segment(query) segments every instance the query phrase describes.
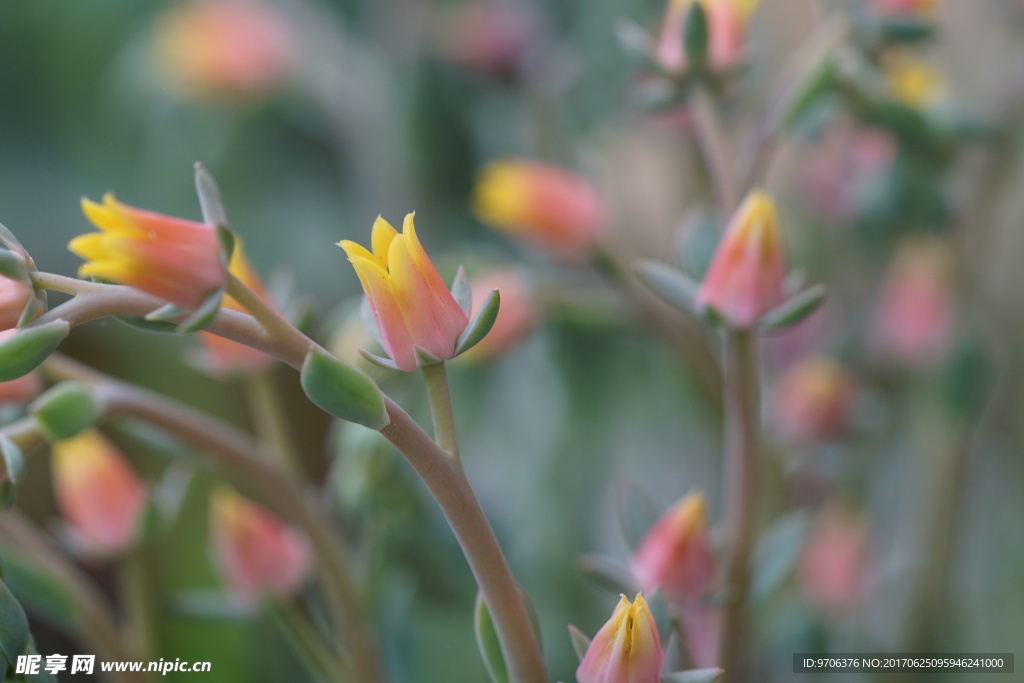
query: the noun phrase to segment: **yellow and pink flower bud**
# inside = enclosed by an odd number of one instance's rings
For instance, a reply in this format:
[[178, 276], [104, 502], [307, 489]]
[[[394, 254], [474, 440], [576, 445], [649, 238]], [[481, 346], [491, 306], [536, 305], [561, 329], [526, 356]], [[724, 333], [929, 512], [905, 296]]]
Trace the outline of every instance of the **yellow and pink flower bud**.
[[659, 589], [668, 600], [679, 604], [700, 599], [709, 590], [714, 574], [715, 562], [709, 536], [709, 527], [704, 496], [693, 492], [682, 499], [659, 519], [638, 547], [632, 559], [632, 569], [642, 591], [647, 592]]
[[[255, 373], [266, 369], [273, 362], [271, 357], [249, 346], [206, 332], [201, 331], [198, 335], [205, 351], [206, 366], [214, 375], [223, 375], [239, 373]], [[236, 237], [236, 243], [229, 266], [229, 272], [236, 277], [264, 301], [269, 300], [260, 277], [245, 255], [240, 240]], [[247, 312], [231, 295], [226, 295], [221, 302], [222, 307], [241, 312]]]
[[456, 6], [447, 18], [441, 38], [441, 50], [450, 61], [472, 69], [499, 77], [513, 76], [520, 67], [540, 37], [540, 21], [532, 5], [525, 2], [498, 0], [482, 0]]
[[409, 372], [418, 367], [416, 348], [420, 348], [439, 360], [453, 358], [458, 338], [468, 325], [468, 317], [455, 300], [423, 248], [416, 234], [413, 213], [406, 216], [401, 235], [385, 219], [378, 217], [372, 229], [371, 251], [352, 241], [345, 240], [338, 243], [345, 251], [359, 278], [373, 314], [382, 346], [400, 370]]
[[623, 595], [609, 620], [597, 633], [576, 672], [577, 683], [659, 683], [665, 659], [657, 627], [649, 608], [640, 593], [632, 603]]
[[808, 357], [795, 364], [781, 377], [774, 393], [774, 407], [780, 431], [788, 438], [801, 442], [809, 442], [832, 436], [842, 431], [847, 423], [855, 391], [855, 384], [849, 372], [834, 360], [823, 356]]
[[784, 298], [783, 288], [786, 268], [783, 246], [774, 201], [765, 193], [755, 192], [748, 196], [731, 220], [722, 237], [696, 295], [696, 303], [702, 308], [710, 308], [731, 325], [743, 329], [753, 327], [764, 314], [781, 303]]
[[16, 280], [8, 277], [0, 276], [0, 330], [8, 330], [16, 327], [23, 312], [34, 295], [33, 286], [27, 281]]
[[464, 353], [460, 358], [473, 362], [482, 361], [498, 356], [516, 343], [530, 331], [537, 322], [538, 312], [531, 295], [525, 273], [512, 267], [493, 271], [471, 283], [473, 306], [472, 315], [476, 315], [479, 308], [489, 294], [495, 289], [499, 291], [501, 299], [501, 305], [496, 319], [488, 334], [477, 344]]
[[53, 455], [52, 471], [56, 502], [66, 521], [74, 543], [90, 554], [107, 555], [119, 553], [131, 547], [137, 539], [146, 508], [148, 497], [145, 487], [118, 449], [97, 431], [89, 429], [72, 438], [55, 442], [52, 447]]
[[130, 207], [117, 201], [109, 192], [99, 204], [83, 198], [82, 205], [85, 216], [101, 231], [76, 237], [69, 244], [70, 250], [88, 261], [78, 269], [80, 274], [131, 286], [186, 309], [195, 309], [210, 295], [223, 287], [226, 281], [226, 271], [222, 262], [220, 242], [213, 226]]
[[705, 12], [708, 26], [708, 60], [713, 68], [726, 69], [734, 65], [742, 58], [746, 45], [750, 18], [760, 0], [669, 0], [661, 26], [656, 47], [656, 57], [664, 70], [675, 73], [686, 67], [686, 51], [683, 42], [684, 30], [693, 2], [700, 2]]
[[884, 17], [913, 18], [924, 19], [931, 18], [938, 10], [939, 0], [874, 0], [873, 9], [877, 14]]
[[474, 209], [480, 220], [512, 235], [567, 257], [588, 255], [595, 246], [602, 232], [606, 217], [606, 208], [598, 191], [590, 181], [557, 166], [531, 161], [509, 160], [490, 163], [481, 172], [475, 189]]
[[185, 94], [200, 98], [217, 98], [261, 95], [277, 87], [286, 76], [296, 60], [296, 43], [294, 35], [283, 18], [269, 6], [256, 0], [196, 0], [178, 6], [165, 13], [156, 24], [155, 49], [158, 68]]
[[953, 282], [952, 259], [946, 247], [937, 241], [916, 241], [900, 247], [883, 284], [878, 307], [875, 316], [873, 333], [875, 345], [881, 355], [898, 362], [913, 366], [935, 365], [946, 359], [951, 351], [955, 334], [956, 312], [956, 299]]
[[798, 586], [806, 598], [818, 608], [830, 614], [840, 615], [850, 612], [864, 597], [868, 567], [868, 554], [869, 536], [867, 523], [860, 515], [842, 507], [834, 506], [825, 509], [815, 523], [806, 541], [798, 562], [796, 575]]
[[294, 594], [312, 571], [312, 554], [308, 540], [264, 508], [245, 499], [231, 489], [221, 488], [213, 493], [210, 503], [211, 537], [214, 557], [225, 583], [235, 598], [243, 602], [253, 602], [264, 596], [285, 597]]

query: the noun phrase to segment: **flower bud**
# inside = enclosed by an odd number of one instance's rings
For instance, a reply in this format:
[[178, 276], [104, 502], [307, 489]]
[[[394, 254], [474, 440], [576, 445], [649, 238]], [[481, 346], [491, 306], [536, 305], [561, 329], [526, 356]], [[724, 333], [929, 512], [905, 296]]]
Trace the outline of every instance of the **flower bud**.
[[646, 602], [638, 593], [633, 604], [623, 595], [610, 618], [593, 639], [576, 673], [578, 683], [659, 683], [665, 658], [656, 624]]
[[762, 315], [783, 302], [783, 286], [786, 269], [782, 240], [778, 225], [774, 201], [765, 193], [755, 192], [750, 194], [734, 215], [722, 237], [696, 295], [696, 303], [701, 308], [710, 308], [727, 322], [738, 328], [745, 329], [754, 327]]
[[96, 277], [131, 286], [188, 310], [197, 309], [208, 296], [223, 288], [226, 280], [219, 239], [212, 226], [130, 207], [117, 201], [109, 192], [100, 205], [84, 198], [81, 203], [85, 216], [101, 231], [78, 236], [69, 243], [69, 250], [88, 260], [79, 270], [80, 275]]
[[96, 555], [107, 555], [119, 553], [130, 547], [138, 537], [147, 502], [147, 494], [143, 484], [118, 450], [96, 430], [89, 429], [72, 438], [55, 442], [52, 447], [53, 455], [52, 473], [57, 504], [69, 526], [73, 542], [87, 552]]
[[632, 569], [642, 591], [649, 592], [659, 588], [668, 600], [679, 603], [700, 599], [708, 590], [713, 579], [715, 563], [709, 537], [709, 528], [704, 497], [699, 493], [691, 493], [681, 500], [658, 520], [636, 550], [632, 559]]
[[801, 591], [809, 601], [824, 611], [838, 615], [849, 613], [863, 597], [868, 556], [868, 528], [864, 519], [850, 510], [838, 507], [828, 507], [821, 513], [808, 536], [798, 562], [796, 576]]
[[598, 191], [588, 180], [555, 166], [536, 162], [508, 160], [490, 163], [481, 172], [475, 189], [474, 210], [480, 220], [508, 233], [567, 257], [587, 255], [594, 247], [603, 228], [606, 210]]
[[458, 305], [423, 248], [416, 234], [412, 213], [406, 216], [401, 235], [383, 218], [378, 217], [372, 232], [372, 252], [350, 240], [339, 242], [357, 273], [372, 311], [382, 345], [398, 369], [408, 372], [419, 367], [418, 349], [438, 360], [446, 360], [454, 357], [457, 341], [470, 320]]
[[674, 73], [683, 70], [686, 65], [686, 51], [683, 42], [684, 30], [693, 2], [699, 2], [703, 5], [708, 25], [708, 58], [712, 67], [721, 70], [735, 65], [742, 57], [746, 45], [749, 21], [760, 0], [669, 0], [661, 26], [656, 47], [656, 56], [663, 69]]
[[507, 268], [494, 271], [474, 281], [471, 286], [474, 316], [489, 293], [498, 289], [501, 299], [501, 304], [495, 322], [486, 336], [476, 345], [464, 353], [461, 358], [474, 362], [478, 362], [493, 358], [501, 354], [525, 336], [536, 323], [538, 314], [536, 307], [531, 297], [524, 272], [513, 268]]
[[525, 2], [500, 0], [482, 0], [456, 6], [447, 18], [441, 38], [441, 50], [450, 61], [479, 72], [501, 78], [514, 76], [538, 41], [539, 37], [540, 21], [532, 5]]
[[880, 354], [892, 360], [916, 367], [937, 365], [947, 358], [952, 348], [956, 319], [956, 305], [953, 285], [951, 256], [946, 247], [936, 240], [910, 242], [899, 249], [884, 281], [874, 320], [873, 341]]
[[296, 58], [295, 38], [282, 17], [271, 7], [255, 0], [195, 0], [176, 6], [161, 16], [156, 26], [154, 47], [158, 66], [167, 78], [185, 94], [199, 98], [224, 98], [261, 95], [278, 86], [290, 69]]
[[262, 596], [285, 597], [295, 593], [312, 570], [312, 555], [308, 540], [260, 506], [247, 500], [229, 488], [220, 488], [213, 493], [210, 503], [210, 519], [213, 554], [221, 574], [231, 593], [241, 602], [254, 602]]
[[938, 0], [874, 0], [872, 8], [877, 15], [887, 17], [929, 19], [936, 13], [938, 6]]
[[[34, 295], [34, 290], [30, 282], [26, 280], [18, 280], [0, 275], [0, 330], [8, 330], [16, 327], [25, 309]], [[20, 258], [20, 256], [12, 253], [15, 257]]]
[[788, 438], [801, 442], [808, 442], [832, 436], [841, 431], [846, 425], [854, 393], [854, 382], [849, 373], [837, 362], [824, 356], [808, 357], [789, 368], [779, 381], [774, 394], [774, 406], [780, 430]]

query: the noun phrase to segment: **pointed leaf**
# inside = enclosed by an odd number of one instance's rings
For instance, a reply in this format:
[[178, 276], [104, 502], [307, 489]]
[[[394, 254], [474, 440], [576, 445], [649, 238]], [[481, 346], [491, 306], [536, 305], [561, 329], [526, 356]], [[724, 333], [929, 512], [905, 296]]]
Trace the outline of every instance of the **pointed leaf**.
[[181, 333], [190, 333], [200, 330], [212, 322], [216, 317], [220, 310], [221, 302], [226, 291], [222, 288], [207, 295], [200, 306], [187, 318], [178, 324], [177, 331]]
[[509, 677], [500, 642], [494, 627], [493, 621], [482, 595], [478, 592], [474, 613], [474, 625], [479, 649], [492, 683], [509, 683]]
[[570, 624], [568, 628], [574, 651], [581, 663], [591, 645], [592, 639], [575, 626]]
[[792, 512], [782, 517], [768, 528], [759, 541], [754, 556], [751, 595], [755, 601], [762, 602], [768, 599], [789, 577], [797, 561], [810, 526], [810, 521], [804, 512]]
[[22, 312], [17, 324], [18, 327], [25, 327], [38, 317], [47, 311], [47, 294], [45, 290], [40, 289], [35, 291], [35, 295], [30, 298]]
[[474, 346], [482, 340], [491, 329], [497, 317], [500, 305], [500, 294], [496, 288], [485, 298], [479, 309], [459, 338], [456, 347], [455, 355], [461, 354]]
[[230, 263], [237, 241], [235, 234], [228, 228], [224, 225], [216, 225], [217, 234], [221, 247], [221, 259], [225, 268], [229, 267]]
[[709, 27], [706, 13], [703, 2], [693, 2], [691, 6], [686, 19], [683, 38], [688, 64], [692, 68], [702, 68], [707, 61], [709, 42]]
[[11, 439], [4, 435], [0, 434], [0, 455], [2, 458], [4, 469], [4, 480], [15, 485], [20, 483], [24, 475], [25, 468], [24, 457], [22, 451]]
[[695, 299], [698, 287], [698, 283], [680, 271], [659, 262], [646, 260], [639, 263], [636, 268], [637, 274], [660, 298], [673, 307], [683, 312], [692, 313], [696, 310]]
[[219, 187], [212, 175], [201, 162], [195, 162], [194, 167], [194, 178], [195, 186], [199, 199], [204, 222], [212, 226], [227, 226], [228, 224]]
[[414, 345], [414, 352], [417, 362], [417, 367], [421, 368], [427, 366], [439, 364], [442, 360], [425, 349], [417, 345]]
[[49, 323], [24, 328], [0, 344], [0, 381], [7, 381], [19, 378], [34, 369], [50, 355], [69, 334], [70, 326], [66, 320], [56, 320]]
[[17, 252], [9, 250], [0, 250], [0, 275], [10, 279], [25, 282], [29, 280], [28, 269], [25, 260]]
[[51, 441], [57, 441], [74, 437], [83, 430], [95, 424], [102, 416], [102, 408], [91, 388], [85, 383], [74, 381], [68, 381], [59, 384], [46, 391], [32, 402], [28, 410], [35, 419], [42, 433]]
[[36, 265], [27, 251], [11, 231], [4, 225], [0, 223], [0, 242], [11, 251], [21, 254], [25, 259], [28, 269], [34, 270]]
[[372, 379], [359, 370], [319, 348], [313, 348], [307, 355], [301, 370], [301, 386], [311, 401], [326, 412], [336, 417], [360, 424], [378, 431], [390, 423], [383, 395]]
[[705, 669], [682, 671], [662, 675], [661, 679], [661, 683], [713, 683], [719, 679], [724, 672], [722, 669], [714, 668]]
[[0, 662], [4, 671], [14, 667], [18, 656], [24, 653], [30, 642], [30, 636], [27, 618], [23, 609], [4, 581], [0, 581]]
[[358, 351], [363, 358], [377, 366], [388, 369], [395, 370], [401, 370], [394, 361], [388, 358], [378, 356], [360, 347]]
[[451, 294], [462, 311], [468, 316], [472, 313], [472, 296], [468, 278], [463, 267], [459, 266], [457, 273], [451, 289]]
[[804, 73], [790, 95], [781, 118], [782, 125], [787, 128], [792, 127], [806, 115], [831, 89], [836, 81], [836, 57], [831, 54], [826, 54]]
[[177, 324], [171, 322], [159, 321], [150, 321], [143, 317], [139, 316], [114, 316], [115, 320], [129, 327], [151, 333], [170, 334], [178, 334], [179, 332]]
[[172, 321], [186, 315], [188, 311], [174, 304], [170, 303], [146, 315], [144, 319], [149, 322], [160, 321]]
[[826, 296], [826, 287], [820, 284], [811, 287], [796, 295], [764, 315], [760, 322], [761, 329], [767, 331], [777, 330], [792, 326], [806, 318], [818, 308]]

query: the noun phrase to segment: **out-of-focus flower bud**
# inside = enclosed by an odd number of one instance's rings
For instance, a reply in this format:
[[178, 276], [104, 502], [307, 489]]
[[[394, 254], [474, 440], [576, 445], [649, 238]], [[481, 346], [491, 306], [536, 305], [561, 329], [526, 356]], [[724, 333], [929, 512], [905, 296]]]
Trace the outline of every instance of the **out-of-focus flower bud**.
[[420, 243], [414, 227], [413, 214], [407, 214], [401, 235], [383, 218], [378, 217], [372, 231], [372, 252], [354, 242], [347, 240], [339, 242], [357, 273], [374, 316], [382, 346], [399, 369], [408, 372], [416, 369], [421, 363], [420, 349], [437, 360], [447, 360], [454, 356], [458, 339], [469, 323], [468, 315], [458, 305]]
[[53, 443], [53, 480], [57, 504], [68, 524], [73, 543], [89, 554], [108, 555], [127, 550], [138, 538], [148, 498], [145, 487], [118, 450], [96, 430], [82, 431], [78, 436]]
[[452, 11], [444, 25], [441, 40], [441, 51], [451, 62], [500, 78], [512, 76], [518, 71], [539, 37], [540, 21], [532, 5], [516, 0], [483, 0], [459, 5]]
[[783, 302], [783, 286], [786, 268], [783, 246], [774, 201], [766, 194], [755, 192], [748, 196], [731, 220], [722, 237], [696, 295], [696, 304], [702, 308], [710, 308], [732, 326], [743, 329], [754, 327], [762, 315]]
[[927, 19], [933, 17], [937, 10], [939, 4], [938, 0], [873, 0], [873, 11], [880, 16], [889, 17]]
[[462, 354], [461, 358], [473, 362], [480, 362], [499, 355], [516, 343], [532, 329], [537, 320], [537, 309], [532, 299], [525, 274], [520, 270], [513, 268], [503, 268], [491, 272], [471, 283], [474, 316], [488, 295], [494, 290], [500, 291], [501, 304], [497, 317], [490, 331], [478, 344]]
[[774, 393], [773, 405], [780, 430], [785, 437], [801, 442], [808, 442], [836, 435], [846, 426], [856, 386], [850, 373], [834, 360], [823, 356], [816, 356], [804, 359], [790, 367], [780, 379]]
[[131, 207], [117, 201], [109, 192], [100, 205], [84, 198], [81, 204], [85, 215], [100, 231], [79, 236], [70, 241], [69, 249], [88, 261], [78, 270], [82, 276], [93, 276], [131, 286], [188, 310], [197, 309], [206, 298], [224, 287], [226, 280], [220, 242], [214, 228], [205, 224], [159, 214]]
[[801, 591], [809, 601], [822, 610], [835, 615], [847, 613], [854, 608], [864, 595], [868, 565], [868, 547], [869, 535], [867, 523], [860, 515], [842, 507], [835, 506], [824, 509], [809, 533], [797, 565], [796, 578]]
[[256, 0], [194, 0], [168, 10], [159, 20], [155, 28], [154, 48], [158, 67], [184, 94], [199, 98], [224, 98], [261, 95], [277, 87], [288, 73], [296, 58], [295, 38], [284, 19], [272, 8]]
[[610, 618], [593, 639], [576, 673], [578, 683], [658, 683], [665, 658], [657, 628], [646, 601], [638, 594], [632, 603], [623, 595]]
[[[35, 294], [32, 285], [27, 281], [13, 279], [5, 276], [0, 276], [0, 330], [8, 330], [16, 327], [24, 311]], [[20, 256], [12, 252], [12, 258], [21, 258]]]
[[235, 598], [245, 603], [254, 602], [263, 596], [284, 597], [295, 594], [312, 570], [312, 555], [308, 540], [261, 506], [247, 500], [229, 488], [220, 488], [213, 493], [210, 503], [210, 523], [213, 554], [224, 581]]
[[700, 599], [709, 589], [714, 573], [715, 561], [709, 537], [709, 528], [704, 497], [699, 493], [691, 493], [682, 499], [659, 519], [638, 547], [632, 559], [632, 569], [642, 591], [649, 592], [657, 588], [671, 601], [681, 603]]
[[670, 72], [678, 72], [686, 68], [686, 50], [683, 42], [685, 24], [689, 16], [692, 4], [696, 1], [702, 4], [707, 19], [708, 31], [708, 59], [713, 68], [721, 70], [733, 66], [742, 58], [746, 44], [750, 18], [760, 0], [669, 0], [661, 26], [656, 49], [656, 57], [663, 68]]
[[[26, 403], [36, 396], [42, 389], [42, 382], [38, 372], [33, 371], [20, 377], [7, 381], [0, 382], [0, 403], [13, 403], [22, 404]], [[18, 333], [17, 329], [0, 330], [0, 343]]]
[[883, 180], [896, 154], [896, 142], [890, 134], [878, 129], [863, 129], [842, 125], [830, 128], [806, 155], [801, 155], [798, 171], [801, 187], [815, 207], [833, 222], [851, 221], [861, 213], [869, 196]]
[[474, 210], [480, 220], [510, 234], [567, 257], [587, 255], [594, 247], [604, 227], [606, 209], [600, 195], [591, 182], [562, 168], [538, 162], [508, 160], [490, 163], [481, 172], [475, 189]]
[[[198, 336], [205, 351], [206, 367], [215, 375], [254, 373], [264, 370], [271, 364], [272, 358], [262, 352], [240, 343], [206, 332], [200, 332]], [[228, 271], [249, 288], [261, 299], [269, 303], [268, 297], [260, 277], [244, 254], [241, 242], [237, 238]], [[226, 294], [221, 303], [222, 307], [242, 312], [246, 310], [232, 297]]]
[[937, 240], [911, 242], [902, 246], [898, 251], [883, 284], [874, 320], [873, 341], [879, 353], [885, 357], [910, 366], [932, 366], [940, 363], [948, 357], [952, 347], [956, 321], [956, 300], [952, 278], [952, 260], [947, 248]]
[[889, 94], [896, 101], [909, 107], [920, 109], [927, 109], [939, 103], [944, 99], [946, 92], [945, 82], [941, 75], [928, 63], [906, 50], [891, 50], [884, 55], [881, 64]]

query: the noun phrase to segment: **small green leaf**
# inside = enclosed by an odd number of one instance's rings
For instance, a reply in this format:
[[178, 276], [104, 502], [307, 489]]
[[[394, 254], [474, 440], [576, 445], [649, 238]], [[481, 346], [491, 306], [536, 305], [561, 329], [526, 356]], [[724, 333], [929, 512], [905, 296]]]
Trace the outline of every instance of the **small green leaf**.
[[401, 370], [394, 361], [389, 358], [378, 356], [360, 347], [358, 351], [362, 357], [373, 364], [386, 369], [395, 370]]
[[168, 304], [146, 315], [144, 319], [149, 322], [168, 322], [182, 317], [189, 312], [175, 304], [168, 303]]
[[4, 581], [0, 581], [0, 657], [5, 665], [1, 668], [5, 671], [15, 665], [17, 656], [24, 653], [30, 642], [30, 636], [27, 618], [23, 609]]
[[201, 162], [195, 162], [194, 167], [194, 179], [196, 191], [199, 198], [203, 218], [205, 223], [212, 226], [227, 226], [228, 224], [220, 190], [213, 176]]
[[580, 661], [584, 658], [590, 646], [592, 639], [575, 626], [570, 624], [568, 628], [574, 651]]
[[719, 679], [724, 672], [722, 669], [714, 668], [708, 668], [704, 669], [699, 669], [669, 673], [661, 676], [660, 683], [713, 683]]
[[480, 308], [460, 337], [456, 345], [455, 355], [461, 354], [474, 346], [481, 341], [492, 328], [498, 314], [500, 305], [500, 294], [496, 288], [485, 298]]
[[417, 363], [417, 367], [421, 368], [432, 365], [436, 365], [442, 362], [442, 360], [427, 350], [417, 345], [414, 345], [414, 353]]
[[181, 333], [190, 333], [200, 330], [212, 322], [220, 310], [221, 302], [225, 292], [224, 287], [208, 294], [204, 299], [200, 306], [188, 317], [177, 325], [177, 331]]
[[709, 30], [707, 16], [702, 2], [693, 2], [688, 13], [684, 27], [683, 37], [688, 63], [691, 68], [702, 68], [707, 61], [709, 42]]
[[21, 254], [24, 258], [29, 270], [35, 269], [35, 264], [28, 252], [9, 229], [0, 223], [0, 241], [9, 251]]
[[36, 420], [41, 430], [48, 440], [55, 441], [72, 438], [83, 430], [95, 424], [102, 414], [102, 409], [90, 387], [82, 382], [69, 381], [61, 383], [45, 392], [32, 402], [28, 411]]
[[754, 569], [751, 590], [752, 598], [759, 602], [765, 601], [784, 583], [791, 573], [804, 543], [809, 527], [809, 520], [806, 514], [801, 512], [793, 512], [782, 517], [768, 528], [759, 541], [754, 555]]
[[509, 683], [510, 680], [500, 642], [494, 627], [493, 621], [482, 595], [478, 592], [474, 613], [474, 625], [479, 649], [492, 683]]
[[18, 252], [7, 250], [0, 250], [0, 275], [13, 280], [24, 282], [29, 280], [28, 269], [25, 260]]
[[820, 59], [805, 72], [790, 95], [781, 120], [784, 127], [789, 128], [793, 126], [807, 114], [833, 87], [836, 77], [836, 59], [832, 54], [827, 54]]
[[307, 355], [301, 370], [301, 384], [306, 394], [314, 404], [333, 416], [363, 425], [378, 431], [390, 423], [382, 393], [373, 380], [361, 371], [319, 348], [314, 348]]
[[20, 448], [10, 439], [7, 436], [0, 434], [0, 455], [2, 458], [4, 469], [4, 480], [16, 485], [21, 482], [24, 476], [25, 466], [24, 457]]
[[888, 42], [913, 43], [926, 41], [935, 35], [935, 26], [912, 17], [894, 17], [880, 23], [879, 28], [882, 40]]
[[47, 311], [47, 294], [45, 290], [38, 289], [26, 304], [21, 314], [17, 323], [18, 327], [23, 327], [27, 326], [34, 320]]
[[636, 268], [637, 274], [660, 298], [673, 307], [681, 311], [691, 313], [695, 312], [695, 298], [698, 287], [698, 283], [683, 273], [662, 263], [648, 260], [640, 262]]
[[797, 294], [764, 315], [760, 322], [761, 329], [767, 331], [783, 329], [794, 325], [805, 319], [819, 307], [826, 295], [826, 287], [820, 284], [811, 287]]
[[231, 259], [238, 241], [234, 233], [224, 225], [216, 225], [217, 235], [219, 239], [221, 247], [221, 259], [225, 269], [229, 267]]
[[179, 332], [177, 324], [170, 322], [155, 320], [152, 321], [140, 316], [114, 316], [115, 320], [129, 327], [151, 333], [170, 334], [178, 334]]
[[451, 294], [462, 311], [468, 316], [472, 313], [472, 298], [470, 286], [464, 268], [460, 265], [451, 289]]
[[0, 381], [9, 381], [23, 376], [41, 364], [59, 345], [70, 333], [70, 324], [64, 320], [56, 320], [45, 324], [23, 328], [14, 335], [0, 343]]

